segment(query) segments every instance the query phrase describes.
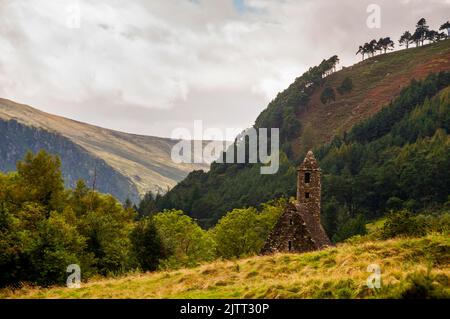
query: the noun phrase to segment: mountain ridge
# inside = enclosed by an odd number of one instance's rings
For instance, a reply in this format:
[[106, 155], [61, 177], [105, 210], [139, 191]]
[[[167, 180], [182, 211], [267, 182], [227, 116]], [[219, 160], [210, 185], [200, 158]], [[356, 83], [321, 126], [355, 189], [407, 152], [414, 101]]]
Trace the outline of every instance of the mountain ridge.
[[[197, 169], [208, 170], [208, 165], [204, 163], [198, 164], [176, 164], [170, 158], [171, 149], [179, 140], [174, 139], [133, 134], [108, 129], [58, 116], [44, 112], [27, 105], [0, 98], [0, 119], [7, 121], [15, 120], [19, 124], [38, 129], [65, 137], [94, 157], [104, 160], [106, 164], [129, 181], [136, 189], [130, 195], [137, 201], [139, 197], [149, 191], [156, 192], [164, 192], [186, 176], [191, 171]], [[123, 200], [123, 196], [113, 194]], [[77, 175], [75, 171], [71, 175]]]

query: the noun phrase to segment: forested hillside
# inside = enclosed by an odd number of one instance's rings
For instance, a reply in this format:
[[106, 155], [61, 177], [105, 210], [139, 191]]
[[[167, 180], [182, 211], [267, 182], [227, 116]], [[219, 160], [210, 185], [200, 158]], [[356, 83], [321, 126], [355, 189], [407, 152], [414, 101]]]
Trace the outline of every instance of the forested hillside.
[[426, 80], [420, 82], [414, 81], [387, 107], [373, 117], [355, 126], [349, 133], [335, 139], [329, 144], [317, 149], [316, 153], [325, 173], [323, 185], [323, 205], [322, 214], [324, 225], [330, 234], [335, 236], [335, 240], [340, 240], [352, 235], [352, 225], [364, 223], [364, 219], [371, 219], [382, 215], [391, 210], [406, 209], [411, 212], [439, 210], [442, 205], [449, 205], [450, 175], [450, 79], [449, 72], [429, 76]]
[[[448, 168], [450, 164], [449, 123], [450, 106], [449, 91], [450, 77], [448, 72], [432, 75], [421, 81], [414, 80], [388, 105], [380, 112], [333, 139], [330, 143], [314, 149], [324, 173], [323, 184], [323, 223], [329, 235], [337, 242], [358, 232], [363, 232], [366, 220], [385, 214], [390, 209], [406, 208], [415, 211], [439, 207], [447, 202], [450, 177]], [[282, 153], [280, 171], [274, 175], [260, 175], [258, 165], [231, 164], [213, 164], [209, 173], [194, 172], [165, 196], [154, 199], [146, 197], [142, 211], [160, 210], [164, 208], [180, 208], [198, 220], [205, 226], [211, 226], [226, 212], [236, 207], [254, 206], [271, 199], [283, 196], [295, 196], [296, 162]]]

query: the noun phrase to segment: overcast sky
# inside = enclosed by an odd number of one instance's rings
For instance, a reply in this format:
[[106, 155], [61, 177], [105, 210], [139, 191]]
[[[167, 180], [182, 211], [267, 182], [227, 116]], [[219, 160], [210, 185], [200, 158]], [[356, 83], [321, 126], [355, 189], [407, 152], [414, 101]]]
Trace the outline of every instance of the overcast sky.
[[[245, 128], [251, 126], [258, 115], [277, 94], [310, 67], [335, 54], [341, 58], [341, 65], [351, 65], [361, 59], [355, 55], [358, 45], [377, 37], [390, 36], [396, 41], [404, 29], [412, 30], [418, 19], [424, 16], [433, 29], [450, 19], [450, 0], [390, 0], [384, 1], [338, 0], [272, 0], [132, 0], [0, 0], [0, 97], [28, 104], [44, 111], [104, 127], [134, 133], [169, 137], [173, 129], [180, 127], [193, 128], [193, 120], [203, 120], [206, 127], [231, 128]], [[367, 8], [371, 4], [377, 4], [381, 9], [381, 28], [369, 28], [366, 23], [368, 17]]]

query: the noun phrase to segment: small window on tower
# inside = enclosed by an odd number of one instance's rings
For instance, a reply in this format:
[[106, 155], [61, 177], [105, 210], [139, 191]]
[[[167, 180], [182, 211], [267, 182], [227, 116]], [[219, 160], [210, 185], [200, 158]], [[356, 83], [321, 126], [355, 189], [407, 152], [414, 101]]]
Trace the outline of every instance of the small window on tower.
[[306, 172], [304, 178], [304, 182], [306, 183], [310, 183], [311, 176], [309, 172]]
[[292, 242], [290, 241], [288, 241], [288, 250], [291, 251], [292, 249]]
[[309, 192], [305, 192], [305, 198], [309, 198], [310, 196]]
[[293, 221], [294, 220], [290, 219], [290, 225], [293, 225]]

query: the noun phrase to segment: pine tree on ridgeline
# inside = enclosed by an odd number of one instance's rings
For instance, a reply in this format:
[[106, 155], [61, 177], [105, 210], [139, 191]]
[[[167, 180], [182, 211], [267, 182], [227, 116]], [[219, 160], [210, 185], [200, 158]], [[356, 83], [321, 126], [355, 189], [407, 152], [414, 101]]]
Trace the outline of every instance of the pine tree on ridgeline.
[[393, 50], [394, 48], [394, 42], [389, 38], [391, 37], [386, 37], [384, 38], [380, 38], [380, 39], [377, 43], [377, 49], [381, 51], [385, 54], [387, 50]]
[[415, 38], [417, 41], [417, 43], [423, 46], [424, 42], [426, 38], [427, 33], [429, 30], [429, 26], [428, 26], [425, 18], [422, 18], [417, 22], [416, 27], [415, 34]]
[[[440, 26], [439, 31], [441, 31], [446, 30], [447, 32], [447, 33], [446, 37], [450, 37], [450, 22], [448, 21], [446, 22]], [[444, 34], [445, 36], [445, 33]]]
[[400, 38], [399, 41], [400, 46], [405, 45], [407, 50], [409, 48], [409, 44], [413, 42], [413, 36], [409, 31], [405, 31]]
[[362, 61], [364, 61], [364, 56], [366, 52], [364, 48], [365, 47], [360, 45], [358, 51], [357, 50], [356, 55], [361, 54], [362, 58]]

